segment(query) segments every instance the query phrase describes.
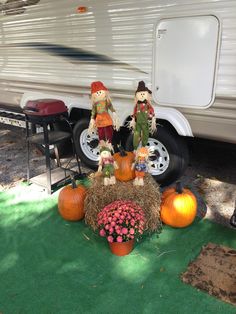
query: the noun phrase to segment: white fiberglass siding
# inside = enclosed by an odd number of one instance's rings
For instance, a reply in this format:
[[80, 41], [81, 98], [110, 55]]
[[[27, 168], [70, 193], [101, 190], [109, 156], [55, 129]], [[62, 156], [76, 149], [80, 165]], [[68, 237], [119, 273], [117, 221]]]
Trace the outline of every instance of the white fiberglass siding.
[[[85, 1], [69, 0], [41, 0], [37, 4], [26, 7], [24, 14], [12, 15], [1, 15], [0, 20], [0, 78], [1, 90], [21, 92], [26, 86], [33, 87], [34, 83], [62, 85], [61, 90], [63, 90], [63, 86], [83, 87], [89, 87], [91, 82], [98, 79], [103, 81], [109, 88], [119, 92], [124, 91], [131, 95], [135, 91], [138, 81], [142, 79], [151, 87], [153, 52], [153, 37], [155, 26], [159, 19], [169, 17], [189, 15], [215, 14], [220, 20], [222, 28], [222, 39], [217, 80], [216, 95], [223, 96], [236, 97], [236, 1], [194, 0], [120, 0], [116, 1], [90, 0]], [[95, 53], [115, 59], [110, 65], [78, 58], [70, 58], [70, 52], [67, 51], [66, 56], [62, 56], [55, 47], [50, 51], [22, 45], [31, 43], [62, 45], [64, 47], [83, 49], [87, 53]], [[88, 12], [80, 15], [75, 11], [80, 5], [88, 7]]]

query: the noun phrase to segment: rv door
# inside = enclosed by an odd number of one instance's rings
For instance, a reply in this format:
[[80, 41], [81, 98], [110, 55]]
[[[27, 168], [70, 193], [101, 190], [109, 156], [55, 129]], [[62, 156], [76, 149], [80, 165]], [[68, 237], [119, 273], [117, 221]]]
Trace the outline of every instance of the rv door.
[[154, 100], [161, 105], [184, 107], [205, 108], [210, 106], [214, 102], [215, 94], [216, 73], [219, 48], [220, 22], [213, 14], [208, 16], [198, 16], [169, 18], [160, 20], [156, 29], [156, 40], [154, 50], [153, 93]]

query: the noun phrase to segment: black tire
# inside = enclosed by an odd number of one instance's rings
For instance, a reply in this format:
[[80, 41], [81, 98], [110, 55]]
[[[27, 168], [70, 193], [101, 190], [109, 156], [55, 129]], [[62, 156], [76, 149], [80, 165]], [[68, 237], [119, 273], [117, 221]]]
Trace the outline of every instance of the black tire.
[[87, 130], [89, 125], [89, 119], [81, 119], [81, 120], [77, 122], [73, 130], [75, 145], [77, 153], [82, 162], [89, 167], [93, 169], [97, 168], [98, 164], [99, 156], [98, 143], [99, 143], [97, 134], [90, 136], [87, 134]]
[[[149, 139], [153, 139], [158, 141], [157, 144], [157, 152], [155, 149], [155, 158], [157, 161], [159, 156], [158, 150], [162, 149], [167, 151], [165, 151], [169, 157], [168, 159], [166, 156], [166, 165], [167, 166], [163, 167], [163, 172], [154, 169], [151, 173], [156, 181], [162, 186], [165, 186], [170, 184], [177, 180], [184, 172], [188, 164], [189, 158], [188, 149], [186, 143], [183, 138], [176, 134], [172, 131], [167, 128], [159, 125], [157, 130], [152, 136], [151, 134]], [[133, 150], [133, 134], [130, 134], [127, 139], [126, 144], [126, 150], [131, 151]], [[155, 164], [155, 160], [153, 160], [153, 164]]]

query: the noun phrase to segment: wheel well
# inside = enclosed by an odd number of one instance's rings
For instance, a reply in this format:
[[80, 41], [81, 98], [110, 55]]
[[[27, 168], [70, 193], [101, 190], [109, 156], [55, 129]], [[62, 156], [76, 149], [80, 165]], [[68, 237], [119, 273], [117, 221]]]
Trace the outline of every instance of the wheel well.
[[162, 127], [164, 127], [168, 129], [174, 134], [178, 135], [178, 133], [171, 123], [169, 121], [161, 119], [157, 119], [157, 123]]
[[90, 119], [91, 114], [91, 110], [75, 108], [73, 108], [70, 113], [70, 120], [75, 123], [80, 119], [86, 118]]

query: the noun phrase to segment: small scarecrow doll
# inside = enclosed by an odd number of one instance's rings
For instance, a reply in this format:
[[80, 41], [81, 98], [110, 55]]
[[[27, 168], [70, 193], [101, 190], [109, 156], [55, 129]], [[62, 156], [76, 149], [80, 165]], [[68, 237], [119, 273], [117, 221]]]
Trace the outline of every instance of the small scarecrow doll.
[[118, 167], [118, 166], [114, 159], [112, 155], [113, 149], [112, 144], [107, 141], [101, 140], [99, 145], [100, 147], [100, 157], [99, 164], [98, 173], [102, 173], [102, 174], [104, 178], [104, 184], [105, 186], [114, 184], [116, 183], [116, 179], [114, 175], [114, 170], [119, 168]]
[[[112, 105], [108, 90], [102, 82], [98, 81], [91, 84], [91, 93], [92, 109], [91, 118], [89, 126], [89, 131], [90, 135], [97, 127], [99, 141], [103, 140], [112, 143], [113, 132], [113, 128], [119, 131], [119, 122], [114, 108]], [[113, 119], [109, 113], [109, 109], [112, 113]]]
[[140, 81], [137, 89], [135, 93], [135, 105], [132, 119], [130, 123], [130, 128], [134, 131], [133, 144], [134, 150], [136, 151], [141, 140], [142, 146], [146, 146], [148, 141], [149, 135], [149, 122], [151, 118], [151, 124], [150, 133], [154, 133], [156, 129], [156, 121], [153, 107], [152, 107], [150, 98], [152, 92], [146, 87], [144, 82]]
[[133, 182], [133, 184], [137, 186], [138, 185], [142, 186], [144, 185], [144, 181], [143, 179], [145, 175], [146, 171], [147, 173], [149, 169], [149, 152], [148, 148], [144, 147], [140, 147], [136, 152], [135, 160], [132, 166], [133, 169], [135, 169], [135, 178]]

